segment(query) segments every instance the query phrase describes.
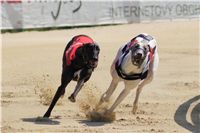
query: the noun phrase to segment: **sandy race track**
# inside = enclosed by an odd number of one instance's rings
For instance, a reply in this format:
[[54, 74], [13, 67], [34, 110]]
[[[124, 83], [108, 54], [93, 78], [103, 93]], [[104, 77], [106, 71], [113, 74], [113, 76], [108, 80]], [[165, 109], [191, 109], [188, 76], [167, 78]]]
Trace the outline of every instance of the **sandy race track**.
[[[151, 23], [133, 24], [84, 28], [65, 30], [59, 30], [39, 32], [37, 31], [17, 33], [12, 34], [8, 33], [2, 35], [3, 46], [2, 47], [2, 96], [1, 100], [2, 114], [2, 118], [1, 129], [3, 133], [29, 132], [42, 133], [52, 132], [53, 133], [65, 132], [70, 133], [191, 133], [200, 133], [200, 101], [199, 62], [200, 56], [199, 51], [200, 25], [198, 20], [189, 20], [187, 21], [157, 22]], [[160, 57], [160, 64], [154, 81], [149, 85], [144, 88], [139, 100], [139, 108], [136, 116], [131, 113], [133, 101], [135, 97], [135, 90], [132, 91], [126, 98], [116, 109], [116, 120], [110, 123], [102, 122], [91, 122], [86, 119], [82, 106], [85, 102], [93, 106], [99, 99], [101, 94], [106, 90], [110, 83], [111, 77], [109, 71], [112, 61], [119, 47], [141, 32], [145, 32], [154, 36], [158, 43], [158, 50]], [[86, 34], [92, 37], [101, 47], [100, 59], [98, 67], [88, 82], [77, 97], [77, 103], [71, 103], [67, 98], [75, 88], [75, 82], [71, 82], [66, 89], [65, 96], [53, 110], [50, 122], [44, 122], [36, 121], [36, 118], [43, 115], [48, 107], [45, 104], [45, 99], [54, 94], [60, 83], [61, 65], [62, 54], [66, 44], [73, 36], [78, 34]], [[112, 98], [112, 102], [124, 86], [120, 83]]]

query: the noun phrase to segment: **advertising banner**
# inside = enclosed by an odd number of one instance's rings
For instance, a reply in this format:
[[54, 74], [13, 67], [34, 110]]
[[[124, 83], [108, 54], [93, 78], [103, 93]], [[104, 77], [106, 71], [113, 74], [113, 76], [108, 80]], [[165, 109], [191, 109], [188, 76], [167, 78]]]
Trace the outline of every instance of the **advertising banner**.
[[189, 1], [141, 1], [137, 0], [133, 1], [94, 1], [74, 0], [66, 1], [56, 0], [52, 1], [44, 0], [29, 0], [25, 1], [19, 0], [1, 0], [1, 9], [2, 29], [23, 29], [32, 28], [55, 27], [71, 26], [94, 25], [108, 24], [131, 23], [137, 23], [145, 21], [167, 20], [180, 19], [187, 19], [200, 18], [200, 1], [197, 0]]

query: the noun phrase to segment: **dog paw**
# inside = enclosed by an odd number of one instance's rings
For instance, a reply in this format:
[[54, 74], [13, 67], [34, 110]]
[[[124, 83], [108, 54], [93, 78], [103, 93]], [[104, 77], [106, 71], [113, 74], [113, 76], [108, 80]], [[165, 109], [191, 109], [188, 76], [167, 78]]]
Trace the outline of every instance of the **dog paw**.
[[75, 98], [71, 95], [71, 96], [67, 98], [72, 102], [76, 102]]
[[50, 117], [50, 113], [45, 113], [43, 117], [44, 118], [49, 118]]
[[135, 107], [132, 109], [132, 113], [135, 115], [137, 111], [137, 107]]

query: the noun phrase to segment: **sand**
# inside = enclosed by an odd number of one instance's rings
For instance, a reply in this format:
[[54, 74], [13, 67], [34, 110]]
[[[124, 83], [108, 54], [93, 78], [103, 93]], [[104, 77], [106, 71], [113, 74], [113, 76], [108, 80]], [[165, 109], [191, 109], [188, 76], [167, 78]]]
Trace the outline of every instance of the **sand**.
[[[199, 52], [200, 48], [200, 21], [196, 20], [189, 20], [187, 21], [177, 21], [159, 22], [136, 24], [127, 24], [123, 25], [83, 28], [47, 31], [40, 32], [36, 31], [15, 33], [10, 33], [2, 34], [2, 89], [1, 106], [2, 112], [1, 129], [3, 133], [29, 132], [42, 133], [50, 132], [55, 133], [63, 132], [70, 133], [160, 133], [200, 133], [200, 85], [199, 76], [200, 68], [199, 66], [200, 56]], [[110, 66], [116, 54], [119, 47], [130, 40], [134, 36], [143, 32], [149, 33], [154, 36], [157, 40], [160, 59], [159, 67], [153, 82], [144, 88], [140, 96], [138, 112], [134, 115], [131, 112], [133, 103], [135, 96], [135, 90], [133, 90], [119, 106], [115, 109], [116, 119], [112, 122], [91, 122], [86, 118], [83, 107], [86, 105], [92, 106], [99, 100], [100, 96], [108, 87], [111, 81], [110, 70]], [[45, 95], [47, 96], [46, 101], [49, 97], [54, 94], [60, 83], [62, 56], [66, 43], [76, 34], [86, 34], [92, 37], [100, 46], [101, 50], [99, 64], [91, 78], [80, 92], [76, 103], [72, 103], [66, 98], [73, 92], [76, 82], [71, 82], [66, 89], [65, 97], [59, 100], [60, 104], [55, 106], [50, 119], [42, 121], [38, 120], [44, 114], [48, 107], [44, 102]], [[120, 83], [112, 97], [113, 102], [124, 86]]]

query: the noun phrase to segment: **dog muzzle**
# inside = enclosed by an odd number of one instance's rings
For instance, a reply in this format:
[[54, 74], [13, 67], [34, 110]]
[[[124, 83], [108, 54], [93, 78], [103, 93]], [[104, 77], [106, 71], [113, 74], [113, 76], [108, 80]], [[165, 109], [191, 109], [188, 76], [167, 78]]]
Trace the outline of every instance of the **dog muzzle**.
[[136, 51], [132, 57], [132, 61], [133, 65], [135, 65], [139, 67], [140, 67], [144, 60], [146, 55], [145, 54], [143, 50], [141, 49], [140, 49]]
[[91, 59], [93, 60], [89, 60], [88, 63], [88, 67], [91, 68], [96, 68], [98, 64], [98, 60], [96, 59]]

